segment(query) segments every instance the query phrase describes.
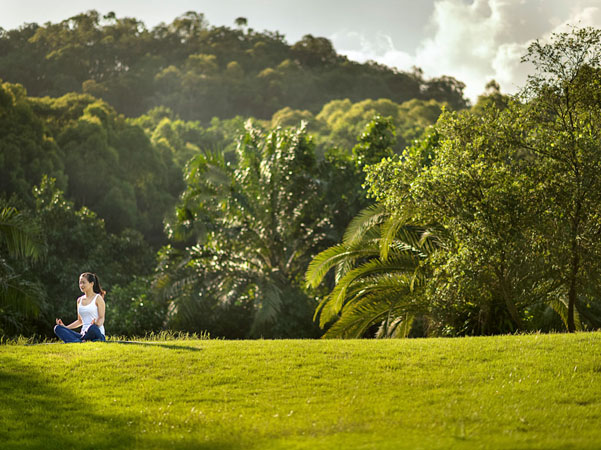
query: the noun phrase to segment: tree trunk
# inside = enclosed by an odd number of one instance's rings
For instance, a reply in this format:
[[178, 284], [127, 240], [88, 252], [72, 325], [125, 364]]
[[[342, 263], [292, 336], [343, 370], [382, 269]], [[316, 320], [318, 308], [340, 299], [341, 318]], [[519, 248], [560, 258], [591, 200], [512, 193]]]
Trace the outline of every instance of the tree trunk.
[[577, 245], [575, 239], [572, 245], [572, 258], [570, 278], [570, 285], [568, 295], [568, 309], [567, 322], [568, 332], [572, 333], [576, 331], [574, 314], [575, 312], [575, 306], [577, 295], [577, 276], [579, 268], [579, 256], [577, 252]]
[[577, 295], [577, 279], [579, 270], [580, 260], [578, 245], [578, 240], [580, 217], [582, 202], [579, 196], [576, 203], [572, 222], [571, 239], [571, 254], [568, 299], [568, 307], [567, 324], [568, 332], [572, 333], [576, 331], [574, 314], [575, 316], [575, 307]]
[[505, 266], [505, 256], [503, 253], [502, 258], [502, 263], [501, 268], [497, 272], [498, 277], [502, 295], [505, 305], [514, 323], [518, 330], [523, 329], [523, 324], [518, 310], [511, 296], [510, 281], [506, 275]]

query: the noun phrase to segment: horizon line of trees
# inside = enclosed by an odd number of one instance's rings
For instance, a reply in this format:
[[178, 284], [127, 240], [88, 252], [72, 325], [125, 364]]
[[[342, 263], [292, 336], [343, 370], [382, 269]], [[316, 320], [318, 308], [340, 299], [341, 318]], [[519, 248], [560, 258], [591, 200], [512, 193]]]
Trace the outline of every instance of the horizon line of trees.
[[56, 23], [27, 23], [17, 29], [0, 31], [0, 77], [9, 82], [22, 84], [33, 97], [58, 97], [71, 92], [87, 93], [106, 101], [118, 111], [129, 117], [139, 116], [156, 106], [167, 106], [183, 119], [207, 122], [213, 118], [228, 119], [238, 116], [266, 119], [285, 107], [317, 113], [325, 104], [335, 99], [348, 99], [353, 103], [368, 99], [386, 98], [400, 104], [412, 99], [433, 100], [447, 104], [455, 110], [468, 107], [469, 103], [463, 96], [464, 84], [448, 75], [426, 80], [418, 67], [411, 72], [402, 72], [374, 62], [356, 63], [337, 53], [329, 39], [307, 35], [290, 46], [281, 33], [268, 31], [260, 32], [248, 27], [245, 21], [238, 20], [235, 28], [209, 25], [202, 13], [191, 11], [177, 17], [169, 24], [162, 23], [150, 29], [136, 18], [119, 18], [113, 12], [103, 16], [92, 10]]

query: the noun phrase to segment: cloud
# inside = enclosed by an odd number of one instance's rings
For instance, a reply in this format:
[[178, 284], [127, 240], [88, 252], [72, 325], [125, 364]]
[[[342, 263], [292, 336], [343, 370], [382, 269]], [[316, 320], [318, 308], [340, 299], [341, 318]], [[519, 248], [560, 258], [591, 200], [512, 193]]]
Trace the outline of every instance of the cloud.
[[556, 25], [544, 38], [548, 38], [551, 33], [568, 32], [571, 26], [588, 27], [597, 27], [601, 26], [601, 8], [596, 6], [581, 6], [571, 8], [569, 17]]
[[329, 36], [339, 53], [346, 55], [349, 59], [360, 62], [365, 62], [369, 60], [373, 60], [391, 67], [396, 67], [402, 70], [406, 70], [414, 65], [414, 57], [408, 53], [396, 49], [393, 43], [391, 36], [381, 32], [372, 35], [368, 38], [366, 34], [353, 31], [342, 31]]
[[601, 26], [601, 9], [597, 0], [577, 0], [573, 2], [541, 0], [474, 0], [470, 2], [463, 0], [435, 0], [430, 21], [429, 32], [415, 49], [408, 52], [396, 48], [391, 37], [381, 33], [369, 39], [364, 35], [356, 32], [340, 33], [331, 37], [335, 46], [350, 58], [359, 61], [373, 60], [408, 71], [413, 66], [421, 67], [426, 77], [450, 75], [466, 83], [465, 95], [473, 101], [482, 93], [487, 82], [494, 78], [499, 83], [503, 92], [515, 93], [523, 86], [531, 67], [520, 62], [528, 47], [535, 39], [548, 40], [552, 33], [568, 31], [569, 25], [584, 26]]

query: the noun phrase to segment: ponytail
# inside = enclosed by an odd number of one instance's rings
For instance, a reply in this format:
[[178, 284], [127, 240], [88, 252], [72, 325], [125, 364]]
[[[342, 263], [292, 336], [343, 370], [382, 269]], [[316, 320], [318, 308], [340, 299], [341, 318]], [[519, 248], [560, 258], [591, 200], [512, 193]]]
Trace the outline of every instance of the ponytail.
[[99, 280], [96, 274], [90, 272], [86, 272], [81, 275], [85, 276], [88, 281], [88, 282], [93, 283], [93, 291], [98, 294], [99, 294], [104, 298], [106, 295], [106, 291], [104, 291], [101, 287]]

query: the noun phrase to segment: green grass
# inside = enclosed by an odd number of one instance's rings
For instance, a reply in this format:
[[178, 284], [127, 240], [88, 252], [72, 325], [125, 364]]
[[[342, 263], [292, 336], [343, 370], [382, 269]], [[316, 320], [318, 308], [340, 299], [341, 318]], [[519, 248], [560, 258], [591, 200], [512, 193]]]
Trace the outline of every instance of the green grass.
[[0, 346], [0, 448], [61, 448], [320, 449], [434, 449], [438, 448], [529, 449], [601, 448], [601, 333], [581, 333], [573, 335], [533, 335], [453, 339], [318, 341], [295, 340], [273, 341], [228, 341], [210, 340], [146, 341], [133, 344], [105, 343]]

